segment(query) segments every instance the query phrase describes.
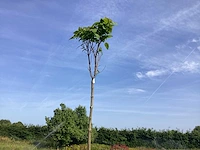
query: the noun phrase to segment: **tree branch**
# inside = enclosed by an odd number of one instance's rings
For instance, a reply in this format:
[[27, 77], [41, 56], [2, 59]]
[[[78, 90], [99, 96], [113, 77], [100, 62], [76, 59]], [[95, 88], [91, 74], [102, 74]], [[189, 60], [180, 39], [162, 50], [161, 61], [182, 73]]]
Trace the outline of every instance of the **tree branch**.
[[101, 42], [102, 41], [100, 41], [97, 46], [96, 50], [94, 54], [94, 78], [95, 78], [98, 72], [98, 66], [99, 60], [100, 60], [98, 56], [99, 56], [99, 50]]

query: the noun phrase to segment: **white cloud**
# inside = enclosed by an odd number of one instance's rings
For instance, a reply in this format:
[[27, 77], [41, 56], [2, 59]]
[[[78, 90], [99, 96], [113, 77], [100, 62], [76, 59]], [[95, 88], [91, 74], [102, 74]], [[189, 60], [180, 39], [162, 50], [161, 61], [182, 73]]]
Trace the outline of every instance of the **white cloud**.
[[129, 95], [130, 94], [142, 93], [147, 92], [145, 90], [137, 88], [129, 88], [128, 91]]
[[145, 75], [150, 78], [153, 77], [165, 75], [167, 72], [166, 70], [153, 70], [146, 72], [146, 74]]
[[158, 70], [152, 70], [148, 71], [145, 73], [137, 72], [136, 75], [139, 79], [146, 78], [151, 78], [165, 75], [169, 72], [167, 70], [161, 69], [162, 70], [156, 69]]
[[192, 61], [185, 61], [184, 63], [177, 65], [173, 67], [172, 66], [172, 71], [175, 72], [187, 72], [196, 73], [200, 71], [200, 63], [199, 63]]
[[136, 75], [139, 79], [141, 79], [145, 77], [146, 76], [141, 73], [142, 72], [137, 72]]
[[182, 73], [186, 72], [193, 73], [200, 73], [200, 63], [197, 61], [186, 61], [183, 63], [179, 63], [177, 62], [165, 64], [167, 67], [164, 68], [166, 69], [161, 69], [151, 70], [143, 73], [141, 72], [137, 72], [136, 74], [137, 78], [141, 79], [146, 78], [152, 78], [162, 76], [169, 74], [173, 72], [175, 73], [179, 73], [183, 72]]
[[185, 61], [182, 67], [184, 70], [191, 72], [198, 72], [200, 68], [200, 63], [197, 63], [193, 61], [191, 62], [186, 61], [186, 63]]
[[192, 42], [195, 43], [199, 42], [200, 41], [196, 39], [192, 39]]
[[168, 69], [160, 69], [147, 71], [146, 73], [138, 72], [137, 71], [136, 75], [139, 79], [146, 78], [152, 78], [161, 76], [169, 74], [173, 72], [176, 73], [184, 72], [195, 73], [200, 73], [200, 64], [199, 62], [191, 61], [186, 61], [183, 63], [175, 63], [170, 66], [169, 64]]
[[200, 49], [199, 42], [200, 42], [199, 38], [193, 38], [189, 40], [184, 44], [175, 46], [176, 48], [175, 50], [169, 53], [165, 54], [162, 55], [162, 56], [154, 54], [156, 56], [145, 56], [144, 54], [140, 60], [143, 64], [142, 68], [148, 69], [148, 71], [144, 72], [138, 72], [135, 74], [137, 78], [141, 79], [146, 78], [150, 78], [168, 75], [171, 73], [200, 73], [200, 52], [199, 54]]

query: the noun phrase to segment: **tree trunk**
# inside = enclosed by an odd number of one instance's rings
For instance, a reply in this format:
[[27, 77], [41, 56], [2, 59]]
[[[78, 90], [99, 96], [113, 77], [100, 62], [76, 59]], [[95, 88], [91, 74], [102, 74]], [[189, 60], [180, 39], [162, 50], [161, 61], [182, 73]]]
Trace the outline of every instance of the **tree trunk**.
[[92, 127], [92, 115], [93, 109], [94, 95], [94, 88], [95, 78], [92, 78], [91, 83], [91, 92], [90, 107], [89, 120], [88, 135], [88, 141], [87, 150], [91, 150], [91, 141]]

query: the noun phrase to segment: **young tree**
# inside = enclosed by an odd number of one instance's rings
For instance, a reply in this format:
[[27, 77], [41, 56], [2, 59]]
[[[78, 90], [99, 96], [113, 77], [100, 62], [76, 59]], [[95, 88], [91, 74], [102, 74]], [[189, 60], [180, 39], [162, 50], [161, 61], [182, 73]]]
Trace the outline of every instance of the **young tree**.
[[92, 122], [93, 103], [94, 99], [94, 85], [96, 76], [99, 72], [98, 68], [100, 59], [102, 55], [102, 49], [101, 44], [104, 43], [105, 48], [108, 49], [109, 49], [109, 44], [105, 41], [109, 38], [113, 36], [111, 35], [113, 27], [116, 24], [110, 19], [105, 17], [105, 18], [100, 19], [100, 21], [99, 22], [95, 22], [92, 26], [84, 27], [79, 27], [78, 30], [75, 31], [73, 36], [69, 39], [79, 39], [77, 40], [81, 41], [81, 45], [80, 45], [83, 51], [86, 52], [88, 61], [88, 66], [89, 72], [91, 79], [91, 91], [90, 110], [89, 117], [88, 136], [88, 150], [92, 149], [91, 148], [91, 142]]
[[45, 117], [48, 129], [50, 130], [52, 134], [51, 136], [56, 143], [55, 142], [55, 146], [61, 147], [65, 147], [66, 145], [73, 144], [80, 144], [86, 142], [88, 118], [86, 114], [86, 108], [81, 106], [78, 107], [74, 110], [71, 109], [65, 106], [67, 105], [64, 104], [60, 104], [60, 107], [62, 108], [58, 108], [54, 110], [54, 116], [52, 117]]

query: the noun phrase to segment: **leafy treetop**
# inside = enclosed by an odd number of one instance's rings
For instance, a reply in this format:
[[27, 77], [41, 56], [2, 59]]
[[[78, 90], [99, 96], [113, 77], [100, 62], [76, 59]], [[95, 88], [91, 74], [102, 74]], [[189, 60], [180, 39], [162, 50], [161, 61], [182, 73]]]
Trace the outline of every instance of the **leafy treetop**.
[[[95, 22], [92, 26], [84, 27], [79, 27], [78, 30], [75, 31], [73, 36], [69, 39], [78, 39], [84, 43], [87, 42], [92, 42], [100, 45], [100, 43], [105, 42], [105, 43], [104, 44], [107, 50], [109, 48], [109, 44], [106, 42], [105, 41], [109, 38], [112, 37], [111, 32], [112, 34], [112, 30], [113, 26], [117, 23], [114, 22], [110, 19], [106, 17], [101, 19], [100, 20], [99, 22]], [[87, 49], [82, 49], [85, 50]], [[101, 50], [100, 48], [99, 51]]]

